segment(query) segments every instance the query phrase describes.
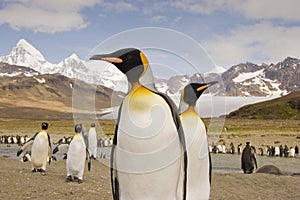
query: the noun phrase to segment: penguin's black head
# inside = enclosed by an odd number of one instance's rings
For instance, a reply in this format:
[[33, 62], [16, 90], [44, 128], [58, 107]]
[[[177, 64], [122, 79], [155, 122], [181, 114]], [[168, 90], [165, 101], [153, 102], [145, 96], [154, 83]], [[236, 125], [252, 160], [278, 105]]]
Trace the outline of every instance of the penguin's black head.
[[211, 86], [217, 83], [216, 81], [212, 81], [214, 82], [204, 83], [191, 83], [186, 86], [185, 87], [183, 90], [182, 97], [185, 102], [189, 105], [194, 107], [197, 101], [197, 100], [206, 89]]
[[148, 61], [145, 55], [139, 50], [135, 48], [125, 48], [127, 49], [122, 49], [112, 53], [108, 54], [95, 55], [90, 58], [90, 60], [101, 60], [109, 62], [115, 65], [121, 72], [125, 74], [130, 82], [137, 82], [138, 80], [142, 75], [148, 66]]
[[47, 122], [43, 122], [41, 126], [42, 130], [47, 130], [48, 128], [48, 123]]
[[95, 123], [93, 123], [92, 122], [91, 127], [95, 127]]
[[82, 125], [78, 124], [76, 124], [75, 127], [75, 131], [76, 133], [80, 133], [82, 130]]

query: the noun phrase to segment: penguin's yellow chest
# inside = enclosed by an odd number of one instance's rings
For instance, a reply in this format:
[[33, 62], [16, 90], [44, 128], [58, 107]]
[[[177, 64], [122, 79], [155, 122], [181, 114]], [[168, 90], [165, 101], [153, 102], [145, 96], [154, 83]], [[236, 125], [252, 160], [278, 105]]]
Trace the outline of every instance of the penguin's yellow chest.
[[159, 100], [157, 96], [146, 88], [142, 87], [139, 87], [139, 88], [132, 90], [127, 96], [125, 100], [125, 105], [127, 105], [129, 110], [130, 110], [138, 112], [143, 112], [151, 107], [152, 107], [154, 102], [158, 102]]
[[119, 142], [127, 146], [131, 143], [136, 144], [131, 147], [134, 148], [141, 144], [141, 146], [136, 150], [145, 149], [147, 145], [152, 150], [158, 149], [165, 145], [165, 143], [160, 141], [170, 141], [174, 137], [178, 135], [173, 119], [170, 107], [163, 97], [143, 87], [140, 87], [136, 89], [131, 91], [125, 98], [123, 102], [122, 107], [119, 124], [119, 132], [122, 132], [117, 136], [122, 137]]

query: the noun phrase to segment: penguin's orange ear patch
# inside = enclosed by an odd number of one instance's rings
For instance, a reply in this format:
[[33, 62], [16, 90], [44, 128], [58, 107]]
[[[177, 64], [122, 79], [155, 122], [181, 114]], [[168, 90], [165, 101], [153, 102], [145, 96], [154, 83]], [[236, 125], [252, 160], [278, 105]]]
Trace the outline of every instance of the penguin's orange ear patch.
[[105, 58], [101, 58], [101, 60], [106, 61], [112, 63], [121, 63], [124, 61], [120, 58], [114, 57], [103, 57]]
[[197, 91], [200, 91], [205, 89], [209, 87], [209, 85], [205, 85], [203, 86], [202, 86], [198, 88], [197, 87]]

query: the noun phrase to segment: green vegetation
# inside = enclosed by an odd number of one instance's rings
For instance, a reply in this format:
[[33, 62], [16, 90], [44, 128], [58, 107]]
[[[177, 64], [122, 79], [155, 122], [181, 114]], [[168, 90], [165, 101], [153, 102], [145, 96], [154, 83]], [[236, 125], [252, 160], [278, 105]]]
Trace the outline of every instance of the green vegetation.
[[[11, 134], [16, 135], [16, 134], [33, 136], [34, 134], [40, 130], [40, 126], [43, 121], [43, 120], [16, 119], [6, 119], [2, 118], [1, 120], [0, 118], [0, 135], [9, 134]], [[84, 124], [87, 129], [92, 121], [87, 121], [76, 122], [73, 120], [46, 120], [49, 124], [49, 134], [66, 135], [70, 135], [74, 133], [74, 127], [75, 123], [80, 123]], [[100, 120], [97, 122], [93, 121], [96, 125], [96, 129], [98, 130], [98, 133], [102, 133], [106, 135], [111, 135], [114, 133], [115, 125], [115, 121], [113, 120]]]
[[296, 91], [282, 97], [268, 101], [263, 102], [255, 104], [245, 106], [234, 112], [230, 113], [228, 117], [231, 118], [236, 118], [259, 119], [292, 119], [299, 120], [300, 118], [300, 91]]

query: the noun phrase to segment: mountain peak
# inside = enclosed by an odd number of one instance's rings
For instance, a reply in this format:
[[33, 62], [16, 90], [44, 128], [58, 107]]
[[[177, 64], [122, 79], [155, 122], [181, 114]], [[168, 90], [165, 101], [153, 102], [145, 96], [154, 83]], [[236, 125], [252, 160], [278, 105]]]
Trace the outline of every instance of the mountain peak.
[[33, 56], [37, 57], [39, 59], [43, 59], [44, 61], [44, 57], [43, 56], [37, 49], [24, 39], [20, 39], [16, 45], [13, 49], [11, 53], [11, 54], [15, 51], [20, 51], [24, 53], [28, 53]]
[[79, 60], [79, 58], [77, 54], [73, 53], [72, 55], [67, 58]]
[[32, 48], [32, 46], [29, 42], [24, 39], [20, 39], [17, 43], [16, 46], [31, 46]]

